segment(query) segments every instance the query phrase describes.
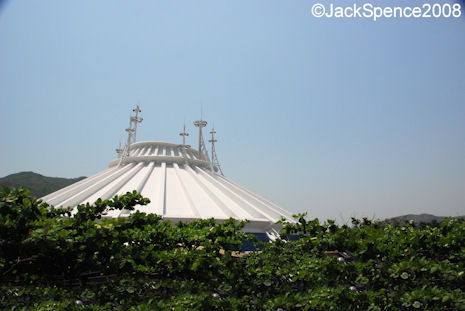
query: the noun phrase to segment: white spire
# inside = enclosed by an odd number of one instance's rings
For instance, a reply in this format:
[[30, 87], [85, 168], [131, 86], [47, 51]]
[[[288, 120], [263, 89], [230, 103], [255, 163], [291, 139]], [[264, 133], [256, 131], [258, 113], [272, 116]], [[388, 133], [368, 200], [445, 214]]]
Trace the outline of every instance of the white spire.
[[137, 106], [134, 110], [133, 108], [133, 112], [135, 112], [135, 116], [130, 118], [132, 119], [131, 120], [134, 124], [134, 131], [133, 142], [131, 143], [135, 143], [136, 141], [137, 124], [142, 122], [143, 120], [143, 118], [140, 118], [138, 115], [141, 111], [139, 107], [139, 105], [137, 105]]
[[213, 172], [213, 166], [216, 166], [221, 175], [225, 176], [224, 175], [219, 164], [215, 149], [215, 143], [218, 141], [214, 138], [214, 134], [216, 134], [216, 132], [213, 127], [211, 131], [210, 130], [211, 138], [209, 141], [210, 142], [212, 146], [211, 153], [212, 158], [211, 165], [211, 169]]
[[198, 147], [199, 157], [202, 161], [203, 160], [210, 162], [207, 150], [206, 149], [202, 134], [202, 128], [206, 126], [208, 121], [202, 120], [202, 115], [203, 109], [201, 109], [201, 116], [200, 120], [194, 122], [195, 127], [199, 127], [199, 140]]
[[187, 146], [186, 143], [186, 136], [189, 136], [189, 133], [186, 132], [186, 126], [184, 121], [184, 125], [183, 132], [178, 135], [183, 136], [183, 146]]
[[126, 153], [126, 155], [129, 155], [129, 146], [134, 143], [136, 142], [136, 140], [137, 124], [142, 122], [143, 118], [139, 117], [139, 113], [141, 112], [139, 105], [137, 105], [137, 107], [132, 111], [135, 112], [135, 116], [130, 116], [129, 128], [125, 129], [128, 133], [128, 139], [125, 147]]

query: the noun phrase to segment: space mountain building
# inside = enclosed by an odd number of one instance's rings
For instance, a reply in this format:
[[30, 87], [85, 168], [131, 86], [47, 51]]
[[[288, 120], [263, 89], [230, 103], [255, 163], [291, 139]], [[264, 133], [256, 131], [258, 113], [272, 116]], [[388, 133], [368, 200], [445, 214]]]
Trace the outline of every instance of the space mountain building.
[[[128, 129], [128, 139], [124, 149], [117, 148], [118, 158], [110, 163], [107, 169], [42, 198], [46, 202], [55, 206], [69, 206], [75, 208], [80, 204], [93, 203], [99, 198], [106, 199], [135, 190], [151, 200], [147, 206], [136, 206], [136, 210], [147, 213], [155, 213], [172, 222], [214, 218], [221, 221], [231, 217], [240, 220], [249, 220], [243, 230], [250, 233], [260, 234], [273, 241], [277, 237], [281, 226], [275, 223], [283, 217], [290, 222], [294, 222], [292, 214], [223, 176], [215, 151], [214, 128], [211, 132], [211, 161], [202, 137], [202, 128], [208, 124], [204, 119], [193, 123], [199, 130], [199, 146], [197, 150], [186, 144], [185, 140], [188, 135], [185, 130], [180, 134], [183, 139], [183, 144], [156, 141], [136, 142], [137, 124], [143, 121], [139, 115], [141, 111], [138, 106], [134, 111], [135, 115], [130, 117], [130, 125]], [[114, 210], [107, 213], [106, 217], [126, 217], [133, 211], [124, 210]]]

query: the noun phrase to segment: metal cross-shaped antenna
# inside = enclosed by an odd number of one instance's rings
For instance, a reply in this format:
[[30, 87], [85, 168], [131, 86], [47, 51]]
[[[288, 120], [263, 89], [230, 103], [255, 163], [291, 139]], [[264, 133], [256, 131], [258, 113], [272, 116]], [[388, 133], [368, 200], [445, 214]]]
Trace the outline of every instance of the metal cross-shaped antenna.
[[211, 135], [211, 139], [208, 141], [212, 144], [211, 155], [212, 159], [211, 164], [211, 170], [214, 171], [213, 166], [215, 165], [222, 176], [223, 174], [223, 173], [219, 164], [215, 149], [215, 143], [218, 141], [214, 138], [214, 134], [216, 134], [216, 132], [213, 127], [211, 131], [209, 132]]
[[140, 111], [141, 112], [139, 105], [137, 105], [137, 106], [134, 110], [133, 108], [133, 112], [136, 112], [136, 117]]
[[134, 110], [133, 108], [133, 112], [135, 112], [135, 116], [133, 117], [131, 117], [131, 121], [134, 122], [134, 130], [133, 143], [135, 143], [136, 139], [137, 123], [141, 123], [143, 120], [143, 118], [141, 118], [138, 116], [141, 111], [141, 108], [140, 110], [139, 105], [137, 105], [137, 106]]
[[209, 162], [208, 153], [205, 147], [205, 145], [203, 141], [202, 130], [202, 128], [206, 126], [207, 124], [207, 122], [202, 119], [203, 109], [202, 107], [201, 110], [201, 119], [197, 121], [193, 122], [196, 127], [199, 127], [199, 150], [198, 148], [199, 158], [200, 160], [204, 160]]
[[130, 119], [129, 126], [130, 127], [125, 130], [128, 132], [128, 139], [125, 148], [127, 155], [129, 155], [129, 147], [131, 144], [136, 142], [136, 138], [137, 124], [142, 122], [144, 118], [139, 117], [139, 112], [141, 112], [141, 111], [138, 104], [137, 107], [132, 111], [135, 112], [135, 116], [131, 116]]
[[183, 146], [186, 146], [186, 141], [185, 143], [186, 137], [186, 136], [190, 136], [189, 135], [186, 131], [186, 126], [184, 122], [184, 125], [183, 132], [178, 135], [183, 136]]
[[212, 138], [208, 141], [212, 143], [212, 154], [214, 150], [214, 143], [218, 142], [216, 141], [218, 140], [214, 139], [214, 134], [216, 134], [216, 131], [214, 129], [213, 127], [212, 130], [208, 133], [210, 133]]
[[210, 142], [212, 146], [211, 152], [212, 158], [212, 160], [210, 164], [212, 173], [214, 171], [213, 167], [214, 151], [215, 151], [214, 146], [215, 142], [217, 142], [218, 141], [214, 139], [214, 135], [216, 132], [215, 133], [214, 128], [211, 128], [213, 129], [209, 132], [211, 135], [212, 136], [210, 140], [207, 141]]

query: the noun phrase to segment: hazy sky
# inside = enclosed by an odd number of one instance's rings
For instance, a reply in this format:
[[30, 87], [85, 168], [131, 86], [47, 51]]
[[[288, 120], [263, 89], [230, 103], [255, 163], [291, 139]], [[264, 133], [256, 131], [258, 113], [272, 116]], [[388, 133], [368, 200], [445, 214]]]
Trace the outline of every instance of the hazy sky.
[[[0, 176], [30, 170], [49, 176], [70, 177], [89, 176], [103, 170], [116, 155], [114, 148], [126, 139], [125, 131], [131, 109], [140, 102], [143, 120], [138, 132], [138, 141], [149, 140], [181, 142], [180, 132], [185, 119], [191, 135], [188, 142], [194, 145], [197, 138], [192, 121], [199, 118], [201, 104], [209, 126], [214, 122], [218, 138], [217, 152], [225, 175], [292, 212], [308, 212], [310, 217], [346, 219], [351, 216], [382, 218], [410, 213], [427, 213], [456, 216], [465, 214], [465, 17], [457, 19], [386, 19], [374, 22], [366, 19], [317, 19], [310, 14], [317, 0], [203, 1], [109, 1], [17, 0], [4, 3], [0, 8], [0, 164]], [[376, 4], [422, 4], [422, 1], [376, 1]], [[342, 5], [348, 1], [333, 1]]]

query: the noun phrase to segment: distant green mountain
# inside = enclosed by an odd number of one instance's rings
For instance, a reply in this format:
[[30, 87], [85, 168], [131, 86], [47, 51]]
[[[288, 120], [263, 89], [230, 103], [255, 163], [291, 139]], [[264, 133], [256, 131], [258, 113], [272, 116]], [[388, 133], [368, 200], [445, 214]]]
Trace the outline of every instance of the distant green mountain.
[[81, 177], [70, 179], [64, 178], [50, 177], [44, 176], [30, 171], [28, 172], [22, 172], [9, 175], [0, 179], [0, 186], [17, 187], [21, 186], [30, 190], [30, 195], [35, 196], [39, 198], [86, 178], [87, 177]]

